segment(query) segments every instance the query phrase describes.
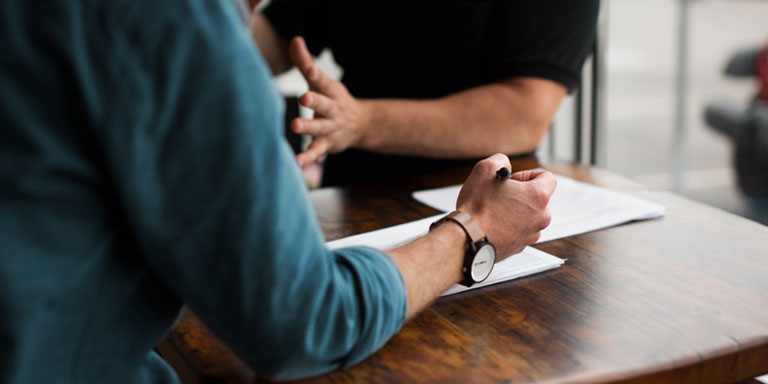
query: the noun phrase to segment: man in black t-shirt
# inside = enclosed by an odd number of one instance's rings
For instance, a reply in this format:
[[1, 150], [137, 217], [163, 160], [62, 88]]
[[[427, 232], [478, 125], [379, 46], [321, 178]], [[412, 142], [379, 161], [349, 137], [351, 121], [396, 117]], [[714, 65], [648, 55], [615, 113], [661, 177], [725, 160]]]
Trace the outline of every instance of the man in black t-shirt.
[[[592, 44], [600, 0], [575, 1], [571, 0], [401, 0], [379, 1], [341, 0], [273, 0], [261, 14], [255, 13], [252, 20], [253, 35], [274, 73], [279, 74], [296, 65], [309, 83], [310, 90], [300, 98], [301, 104], [316, 111], [312, 120], [296, 118], [290, 125], [295, 132], [313, 136], [312, 144], [296, 158], [304, 166], [327, 154], [323, 185], [362, 183], [397, 175], [423, 173], [464, 162], [469, 163], [493, 153], [519, 154], [533, 152], [547, 131], [553, 116], [565, 95], [578, 85], [581, 68]], [[312, 58], [328, 46], [344, 71], [341, 83], [330, 79], [316, 67]]]

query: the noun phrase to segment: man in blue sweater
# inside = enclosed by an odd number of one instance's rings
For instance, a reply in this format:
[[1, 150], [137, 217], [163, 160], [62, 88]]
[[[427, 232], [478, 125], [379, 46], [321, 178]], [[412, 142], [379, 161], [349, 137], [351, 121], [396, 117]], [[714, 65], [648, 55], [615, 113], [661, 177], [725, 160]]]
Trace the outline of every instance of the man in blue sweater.
[[[251, 40], [236, 3], [226, 0], [63, 0], [42, 2], [11, 0], [0, 3], [0, 319], [0, 383], [73, 382], [135, 383], [178, 382], [174, 373], [152, 349], [170, 329], [185, 303], [260, 375], [280, 379], [303, 377], [353, 365], [377, 350], [411, 317], [451, 285], [467, 277], [462, 272], [468, 239], [458, 222], [440, 225], [429, 234], [386, 254], [366, 247], [327, 251], [292, 152], [282, 138], [282, 108], [267, 68]], [[494, 171], [509, 161], [500, 155], [481, 161], [470, 176], [457, 205], [492, 239], [498, 253], [497, 261], [534, 242], [549, 219], [546, 205], [556, 183], [550, 174], [538, 171], [517, 173], [508, 181], [494, 181]]]

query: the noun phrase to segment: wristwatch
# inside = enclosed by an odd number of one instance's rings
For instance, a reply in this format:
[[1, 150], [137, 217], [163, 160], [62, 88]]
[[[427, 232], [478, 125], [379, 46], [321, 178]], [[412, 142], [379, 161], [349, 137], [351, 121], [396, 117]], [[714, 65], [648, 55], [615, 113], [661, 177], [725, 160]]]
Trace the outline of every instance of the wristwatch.
[[496, 257], [495, 247], [489, 242], [487, 237], [476, 223], [472, 219], [470, 215], [461, 211], [456, 210], [430, 225], [430, 231], [447, 221], [454, 221], [463, 229], [467, 236], [467, 246], [462, 271], [464, 278], [459, 283], [468, 287], [485, 280], [491, 274]]

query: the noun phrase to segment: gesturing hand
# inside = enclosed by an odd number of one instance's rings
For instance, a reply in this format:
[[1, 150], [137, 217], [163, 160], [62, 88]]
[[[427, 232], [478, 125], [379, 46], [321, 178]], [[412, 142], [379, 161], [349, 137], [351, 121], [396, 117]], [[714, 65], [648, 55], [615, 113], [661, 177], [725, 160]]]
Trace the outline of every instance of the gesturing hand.
[[511, 180], [498, 181], [495, 177], [496, 171], [502, 167], [510, 167], [508, 156], [496, 154], [477, 163], [464, 185], [457, 200], [457, 208], [469, 214], [479, 225], [497, 249], [497, 261], [519, 252], [527, 245], [534, 244], [539, 238], [541, 230], [549, 225], [551, 217], [548, 207], [549, 200], [556, 187], [556, 179], [551, 173], [541, 170], [530, 170], [513, 173]]
[[291, 122], [291, 128], [295, 133], [312, 135], [312, 142], [308, 148], [297, 156], [297, 160], [300, 166], [311, 163], [327, 153], [337, 153], [356, 143], [360, 139], [365, 119], [365, 111], [363, 106], [349, 93], [344, 85], [330, 78], [318, 68], [307, 48], [302, 37], [294, 37], [290, 44], [290, 56], [293, 63], [300, 71], [309, 84], [310, 91], [300, 97], [299, 102], [304, 106], [315, 111], [314, 118], [310, 120], [297, 118]]

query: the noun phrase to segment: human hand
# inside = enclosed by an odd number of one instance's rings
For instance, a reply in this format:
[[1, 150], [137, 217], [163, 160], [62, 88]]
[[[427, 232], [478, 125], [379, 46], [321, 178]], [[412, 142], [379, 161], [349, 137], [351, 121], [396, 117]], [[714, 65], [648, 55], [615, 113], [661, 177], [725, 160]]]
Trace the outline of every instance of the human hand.
[[498, 261], [523, 250], [525, 246], [533, 244], [538, 241], [541, 231], [549, 225], [551, 218], [548, 206], [549, 200], [556, 187], [556, 179], [550, 172], [539, 170], [520, 171], [512, 174], [511, 179], [501, 181], [496, 179], [496, 173], [499, 168], [505, 167], [510, 168], [510, 162], [506, 155], [496, 154], [477, 163], [460, 191], [456, 208], [469, 214], [486, 234], [489, 240], [496, 248]]
[[318, 68], [307, 48], [304, 40], [300, 37], [296, 37], [291, 40], [289, 52], [292, 62], [300, 71], [309, 84], [310, 91], [301, 96], [299, 101], [303, 106], [314, 110], [315, 114], [312, 120], [296, 118], [291, 122], [291, 129], [298, 134], [306, 134], [312, 136], [312, 141], [309, 147], [297, 156], [298, 163], [303, 166], [317, 160], [326, 153], [337, 153], [356, 143], [360, 139], [365, 120], [367, 119], [365, 107], [351, 95], [343, 84], [330, 78]]

